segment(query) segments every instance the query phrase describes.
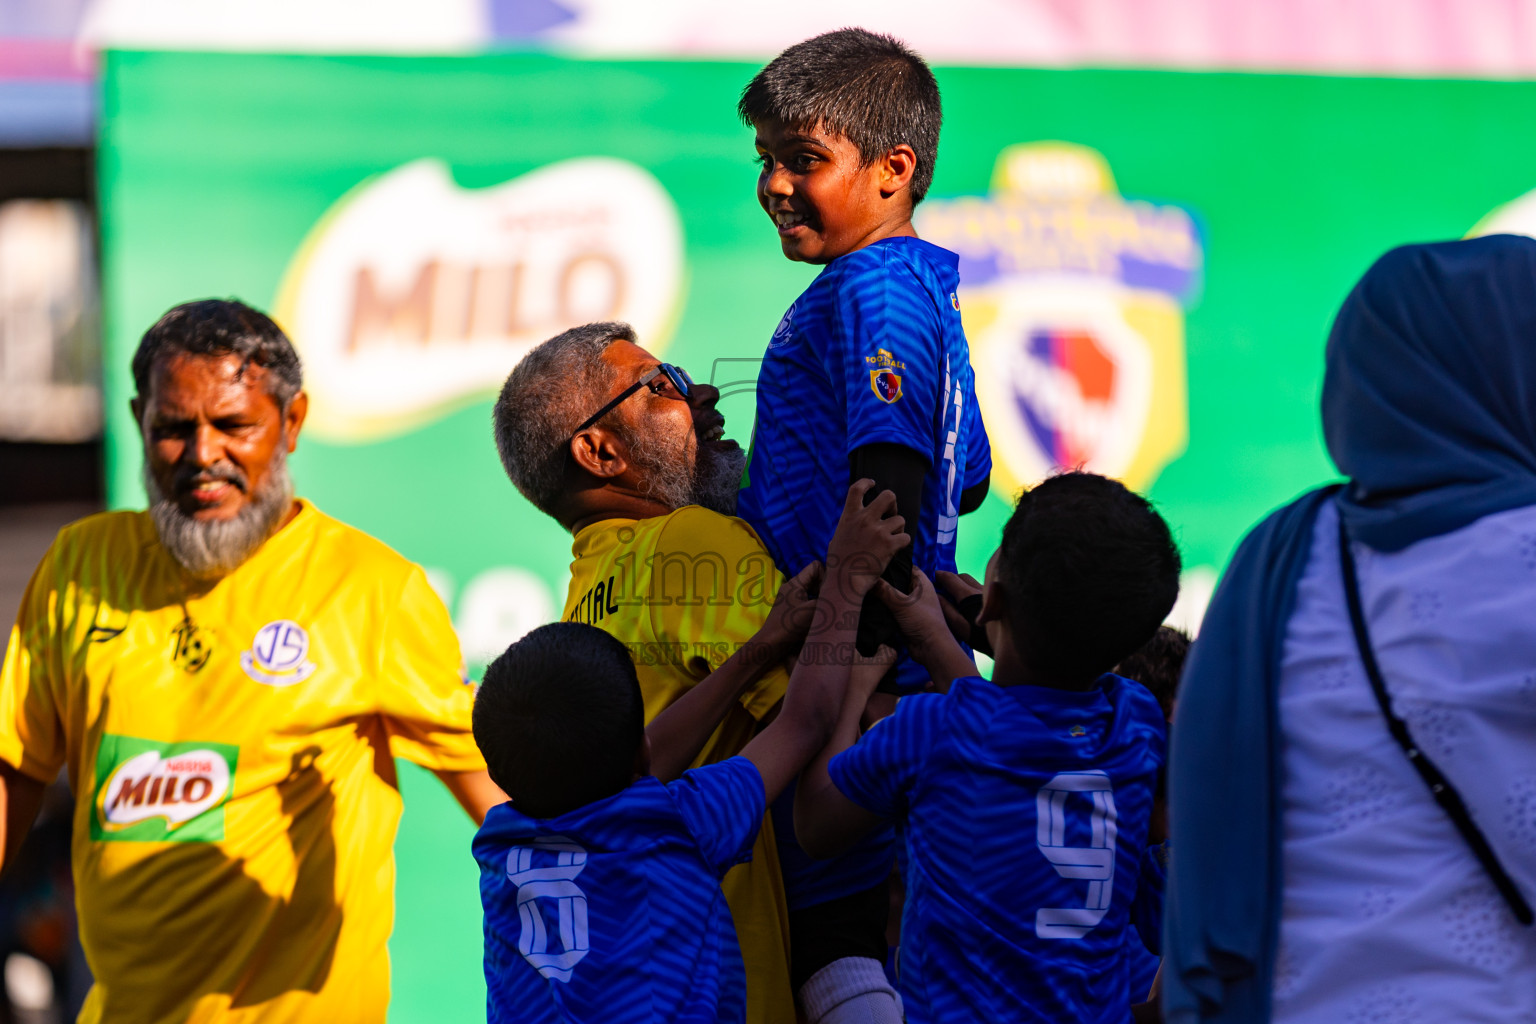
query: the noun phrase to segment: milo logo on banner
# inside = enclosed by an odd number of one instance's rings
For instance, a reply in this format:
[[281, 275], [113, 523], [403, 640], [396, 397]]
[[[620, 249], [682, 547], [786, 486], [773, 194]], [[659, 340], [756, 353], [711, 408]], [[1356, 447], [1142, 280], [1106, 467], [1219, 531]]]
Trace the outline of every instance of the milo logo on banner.
[[455, 183], [445, 163], [430, 158], [412, 162], [361, 183], [321, 217], [290, 262], [273, 311], [304, 357], [310, 404], [308, 428], [331, 440], [366, 441], [407, 431], [495, 392], [517, 361], [535, 344], [569, 327], [592, 321], [627, 320], [653, 352], [664, 346], [679, 307], [684, 273], [681, 221], [672, 199], [652, 174], [625, 160], [593, 157], [559, 161], [493, 187], [466, 190]]
[[1187, 408], [1183, 313], [1199, 286], [1202, 251], [1194, 220], [1180, 207], [1124, 199], [1119, 195], [1109, 165], [1097, 151], [1067, 143], [1047, 142], [1009, 146], [997, 159], [990, 195], [928, 200], [917, 212], [921, 236], [959, 253], [963, 317], [976, 373], [978, 399], [991, 439], [1000, 490], [1009, 495], [1060, 468], [1082, 466], [1144, 490], [1187, 443]]
[[96, 762], [94, 804], [91, 821], [91, 837], [96, 840], [147, 841], [218, 841], [224, 839], [224, 807], [231, 794], [238, 756], [237, 746], [202, 741], [171, 743], [107, 734], [102, 739]]

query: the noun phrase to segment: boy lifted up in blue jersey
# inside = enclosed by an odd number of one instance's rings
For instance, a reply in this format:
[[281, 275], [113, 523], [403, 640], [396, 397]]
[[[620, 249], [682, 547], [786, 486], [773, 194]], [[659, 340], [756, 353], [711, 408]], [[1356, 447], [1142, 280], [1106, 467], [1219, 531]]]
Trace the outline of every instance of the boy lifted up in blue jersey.
[[811, 854], [832, 855], [884, 821], [902, 821], [908, 857], [900, 968], [901, 989], [909, 1024], [984, 1021], [1125, 1023], [1131, 1014], [1125, 938], [1165, 748], [1164, 719], [1157, 701], [1144, 687], [1109, 671], [1152, 636], [1178, 596], [1180, 558], [1166, 523], [1146, 501], [1110, 479], [1066, 472], [1023, 494], [987, 570], [980, 618], [996, 655], [993, 681], [983, 680], [949, 630], [931, 584], [919, 574], [910, 597], [881, 583], [879, 596], [896, 609], [914, 654], [948, 692], [914, 695], [860, 739], [852, 691], [832, 743], [802, 776], [794, 819], [800, 840]]
[[[740, 1024], [745, 1014], [745, 979], [735, 931], [719, 882], [727, 870], [749, 857], [767, 805], [826, 743], [840, 714], [853, 660], [857, 610], [893, 553], [910, 543], [889, 493], [863, 504], [872, 484], [865, 479], [851, 487], [828, 554], [834, 565], [824, 580], [802, 658], [790, 678], [780, 714], [733, 758], [685, 772], [668, 785], [652, 777], [640, 686], [630, 654], [621, 642], [596, 627], [570, 622], [541, 626], [513, 645], [488, 668], [475, 702], [472, 728], [491, 775], [511, 801], [491, 809], [472, 846], [481, 874], [489, 1021], [525, 1024]], [[667, 718], [690, 722], [700, 746], [738, 695], [741, 683], [717, 671], [688, 691], [651, 724], [681, 736]], [[880, 678], [888, 664], [853, 669]]]
[[[886, 578], [907, 593], [914, 564], [930, 575], [953, 569], [957, 518], [979, 506], [987, 491], [991, 452], [977, 407], [970, 356], [959, 313], [958, 255], [918, 238], [911, 218], [932, 182], [942, 117], [938, 84], [923, 59], [890, 36], [845, 28], [791, 46], [761, 70], [746, 87], [738, 104], [739, 117], [754, 130], [760, 168], [756, 197], [774, 224], [786, 258], [825, 267], [784, 315], [770, 341], [759, 373], [753, 442], [737, 508], [788, 575], [825, 555], [847, 484], [864, 477], [897, 495], [898, 511], [913, 527], [914, 547], [894, 560]], [[880, 641], [900, 641], [900, 631], [879, 601], [868, 601], [859, 646], [868, 655]], [[906, 683], [922, 682], [921, 671], [915, 665], [902, 674]]]
[[[905, 593], [915, 564], [930, 576], [954, 569], [957, 520], [984, 500], [991, 463], [959, 310], [958, 256], [918, 238], [911, 218], [933, 179], [942, 115], [937, 81], [923, 60], [892, 37], [846, 28], [791, 46], [761, 70], [743, 90], [737, 113], [753, 130], [761, 167], [756, 190], [787, 258], [825, 268], [785, 314], [771, 338], [759, 373], [755, 432], [737, 508], [786, 574], [826, 556], [842, 495], [851, 479], [869, 478], [896, 496], [898, 510], [910, 526], [914, 546], [894, 559], [885, 577]], [[888, 832], [830, 864], [816, 865], [792, 842], [791, 799], [775, 804], [775, 824], [790, 911], [792, 979], [811, 1024], [900, 1021], [899, 1008], [882, 971], [893, 843]], [[859, 633], [859, 651], [901, 642], [900, 629], [880, 601], [866, 601]], [[920, 665], [899, 664], [895, 680], [902, 688], [918, 688], [927, 678]]]

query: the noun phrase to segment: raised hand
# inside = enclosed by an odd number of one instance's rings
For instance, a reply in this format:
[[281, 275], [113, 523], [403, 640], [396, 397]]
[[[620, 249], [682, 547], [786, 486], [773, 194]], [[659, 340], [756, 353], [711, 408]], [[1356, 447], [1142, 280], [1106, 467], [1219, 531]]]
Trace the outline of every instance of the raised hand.
[[935, 578], [945, 617], [954, 636], [959, 640], [988, 655], [992, 653], [984, 628], [977, 623], [983, 601], [984, 586], [970, 575], [939, 571]]
[[877, 595], [892, 611], [907, 640], [911, 657], [927, 669], [936, 689], [946, 692], [952, 679], [976, 674], [975, 665], [959, 645], [948, 623], [943, 606], [932, 583], [920, 569], [914, 569], [912, 593], [904, 594], [883, 580], [878, 583]]
[[875, 482], [862, 478], [850, 486], [841, 516], [828, 549], [827, 568], [830, 578], [836, 580], [841, 594], [860, 600], [872, 589], [892, 557], [911, 543], [903, 518], [895, 513], [896, 495], [888, 490], [880, 493], [866, 505], [864, 498]]
[[880, 682], [897, 660], [897, 650], [887, 645], [881, 645], [874, 654], [867, 657], [854, 653], [851, 668], [845, 707], [851, 706], [857, 709], [854, 714], [861, 714]]
[[939, 640], [953, 638], [943, 605], [932, 583], [921, 569], [914, 568], [911, 593], [905, 594], [882, 579], [877, 589], [877, 596], [891, 610], [908, 641], [915, 659], [925, 649], [933, 647]]
[[935, 581], [941, 593], [956, 604], [963, 604], [965, 600], [983, 595], [984, 586], [969, 574], [959, 574], [941, 570], [936, 574]]
[[775, 598], [774, 605], [755, 639], [772, 645], [778, 656], [786, 656], [794, 653], [801, 645], [814, 620], [817, 597], [823, 575], [823, 565], [819, 562], [812, 562], [782, 584]]

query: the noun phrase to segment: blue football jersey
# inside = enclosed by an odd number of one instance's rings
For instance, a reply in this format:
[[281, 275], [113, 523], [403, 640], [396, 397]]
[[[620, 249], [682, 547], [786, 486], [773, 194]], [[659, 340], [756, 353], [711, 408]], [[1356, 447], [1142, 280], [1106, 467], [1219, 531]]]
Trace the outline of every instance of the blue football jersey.
[[891, 237], [831, 261], [783, 317], [768, 346], [758, 377], [756, 417], [746, 474], [736, 513], [751, 525], [786, 575], [824, 558], [848, 489], [851, 451], [871, 443], [895, 443], [917, 451], [929, 461], [920, 523], [907, 525], [914, 540], [913, 563], [932, 578], [936, 570], [955, 570], [955, 540], [961, 491], [985, 479], [991, 467], [989, 444], [976, 403], [973, 371], [958, 304], [958, 256], [914, 237]]
[[829, 765], [834, 784], [856, 804], [902, 823], [907, 863], [900, 966], [901, 990], [909, 1024], [960, 1021], [1125, 1023], [1129, 1014], [1129, 978], [1125, 944], [1132, 900], [1137, 888], [1157, 775], [1165, 754], [1164, 720], [1157, 702], [1142, 685], [1108, 674], [1085, 693], [1026, 686], [1000, 687], [979, 678], [957, 680], [948, 694], [922, 694], [903, 699], [895, 712]]
[[[955, 571], [955, 541], [961, 491], [988, 478], [991, 452], [975, 397], [974, 378], [958, 303], [958, 256], [914, 237], [884, 239], [830, 262], [785, 314], [772, 337], [759, 372], [755, 427], [737, 514], [752, 526], [782, 571], [791, 575], [812, 561], [824, 559], [848, 490], [851, 451], [870, 443], [897, 443], [922, 453], [928, 461], [921, 523], [909, 523], [914, 563], [932, 578], [938, 569]], [[815, 862], [794, 841], [790, 797], [775, 807], [775, 830], [789, 905], [795, 910], [879, 885], [889, 874], [894, 840], [890, 831], [870, 838], [845, 857]], [[920, 666], [906, 661], [899, 669], [898, 682], [913, 687], [927, 678]]]
[[693, 1024], [737, 1024], [745, 1016], [745, 979], [735, 929], [718, 882], [729, 868], [748, 859], [766, 808], [762, 778], [750, 760], [737, 757], [693, 770], [668, 785], [645, 778], [612, 797], [550, 820], [534, 820], [507, 803], [490, 810], [472, 845], [481, 872], [488, 1021], [532, 1024], [678, 1022]]
[[1130, 993], [1132, 1003], [1145, 1001], [1160, 964], [1161, 937], [1169, 844], [1165, 843], [1146, 848], [1131, 911], [1132, 928], [1128, 929], [1126, 939], [1130, 976]]
[[815, 859], [805, 852], [796, 841], [793, 824], [794, 787], [788, 787], [770, 807], [788, 910], [796, 911], [866, 890], [888, 882], [896, 856], [896, 838], [893, 827], [883, 827], [860, 841], [854, 848], [835, 858]]

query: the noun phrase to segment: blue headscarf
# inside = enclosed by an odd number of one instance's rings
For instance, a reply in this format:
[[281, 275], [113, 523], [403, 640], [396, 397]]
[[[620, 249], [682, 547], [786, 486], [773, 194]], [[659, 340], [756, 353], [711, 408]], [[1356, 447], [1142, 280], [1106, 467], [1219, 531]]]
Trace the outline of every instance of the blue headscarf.
[[1536, 239], [1503, 235], [1398, 248], [1379, 259], [1346, 299], [1329, 338], [1322, 406], [1328, 452], [1349, 483], [1311, 492], [1262, 521], [1238, 548], [1209, 607], [1182, 682], [1170, 762], [1170, 813], [1173, 841], [1164, 947], [1164, 1011], [1171, 1024], [1205, 1021], [1258, 1024], [1269, 1020], [1271, 983], [1281, 904], [1281, 772], [1277, 695], [1280, 659], [1297, 583], [1306, 567], [1316, 513], [1325, 500], [1335, 500], [1352, 539], [1389, 552], [1455, 530], [1494, 512], [1536, 504]]
[[1353, 538], [1377, 550], [1396, 551], [1425, 538], [1451, 532], [1491, 513], [1536, 503], [1536, 238], [1496, 235], [1463, 241], [1402, 247], [1386, 254], [1368, 272], [1342, 307], [1329, 341], [1322, 405], [1325, 437], [1335, 464], [1351, 481], [1339, 505]]

